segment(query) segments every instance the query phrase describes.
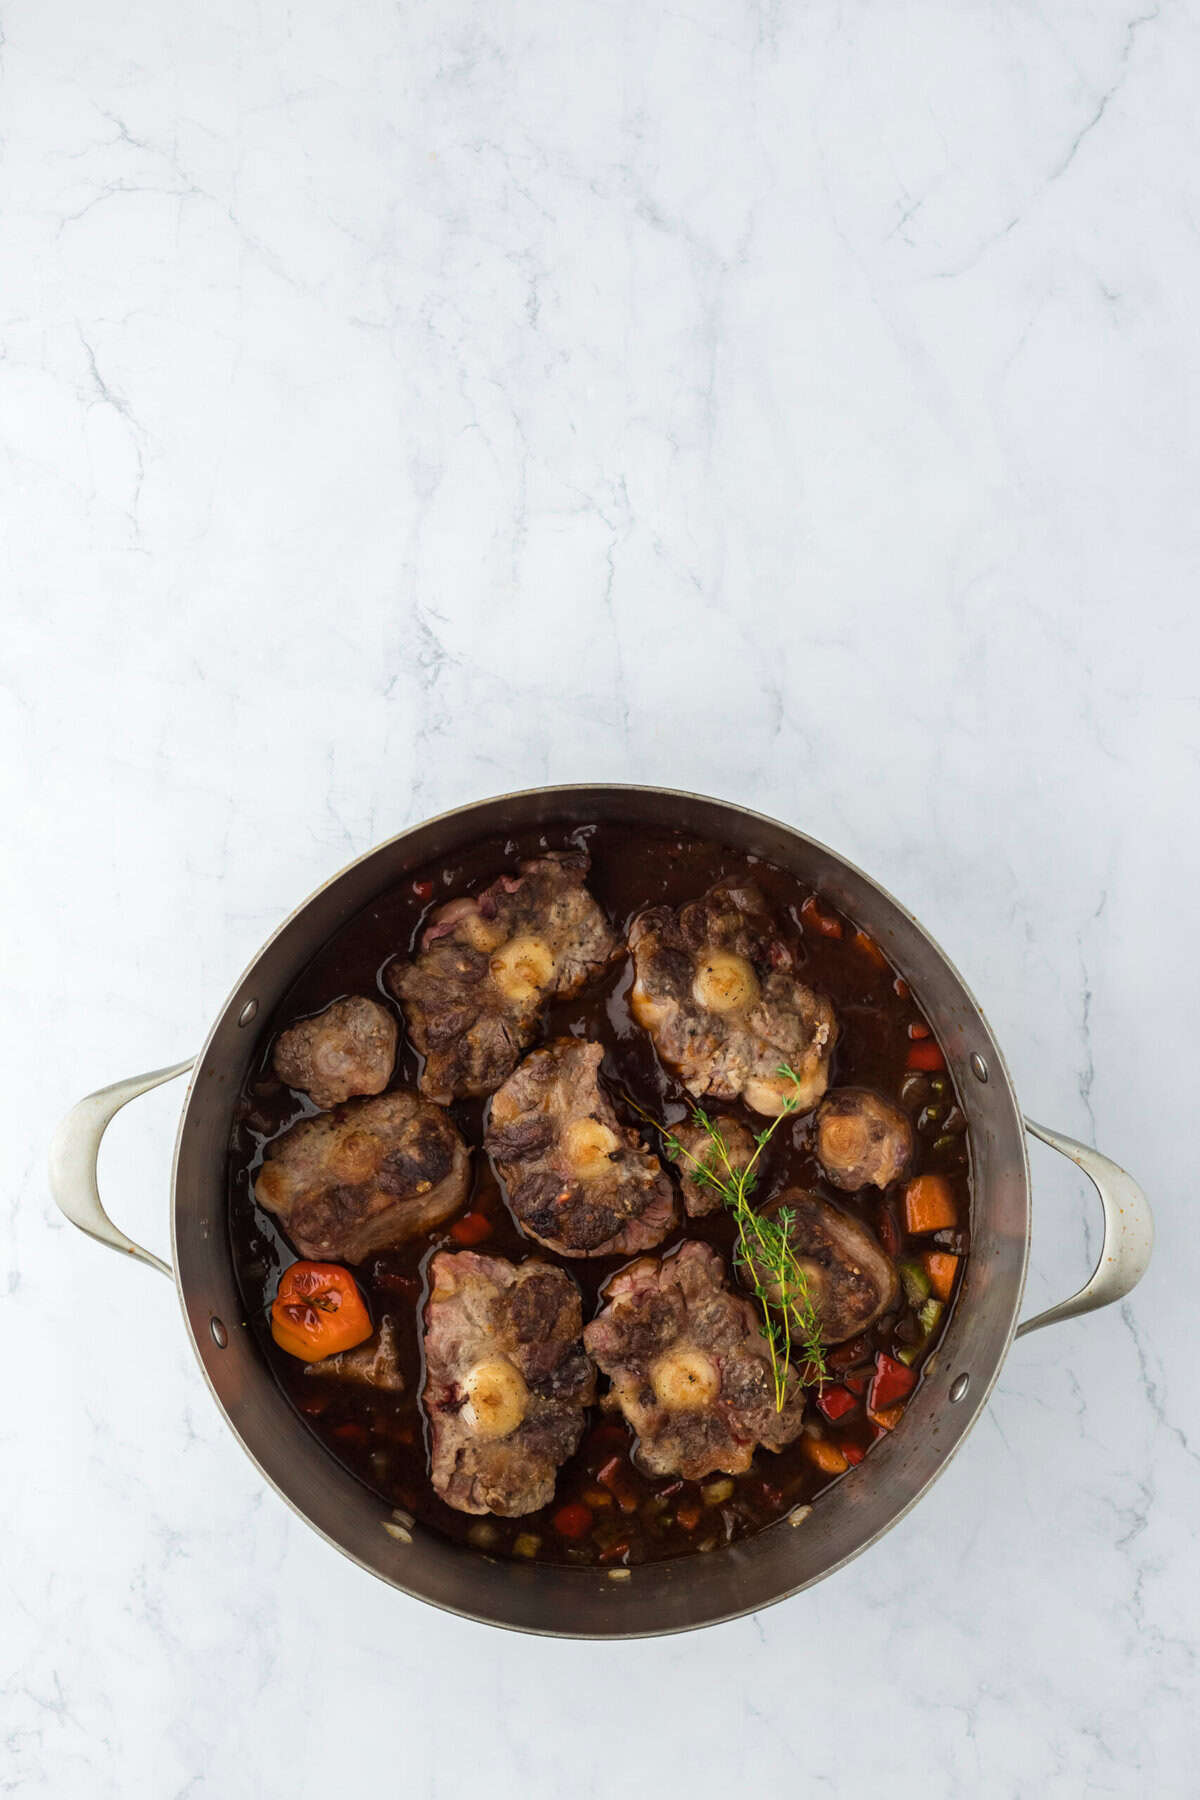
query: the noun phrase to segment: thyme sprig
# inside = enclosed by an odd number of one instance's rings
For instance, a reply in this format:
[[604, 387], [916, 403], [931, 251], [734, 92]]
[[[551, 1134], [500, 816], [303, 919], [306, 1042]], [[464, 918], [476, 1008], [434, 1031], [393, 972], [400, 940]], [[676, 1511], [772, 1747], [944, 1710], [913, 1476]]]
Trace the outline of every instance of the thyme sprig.
[[770, 1349], [776, 1409], [781, 1412], [786, 1402], [786, 1375], [794, 1353], [801, 1365], [799, 1378], [808, 1385], [822, 1386], [827, 1376], [819, 1322], [810, 1295], [806, 1273], [796, 1257], [789, 1235], [795, 1211], [784, 1206], [773, 1218], [755, 1210], [749, 1199], [757, 1184], [761, 1154], [782, 1120], [798, 1110], [801, 1081], [791, 1066], [782, 1063], [775, 1073], [793, 1083], [779, 1113], [755, 1137], [755, 1150], [743, 1169], [736, 1168], [720, 1126], [701, 1108], [693, 1109], [693, 1119], [707, 1134], [708, 1147], [699, 1158], [672, 1132], [636, 1107], [660, 1131], [669, 1157], [689, 1164], [693, 1177], [702, 1185], [714, 1188], [734, 1217], [738, 1235], [733, 1260], [758, 1301], [762, 1315], [761, 1329]]

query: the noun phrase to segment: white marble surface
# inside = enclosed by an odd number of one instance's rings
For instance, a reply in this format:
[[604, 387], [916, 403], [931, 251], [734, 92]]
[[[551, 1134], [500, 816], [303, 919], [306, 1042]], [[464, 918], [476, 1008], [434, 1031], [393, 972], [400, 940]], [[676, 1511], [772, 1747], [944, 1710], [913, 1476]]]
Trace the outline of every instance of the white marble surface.
[[[337, 1], [167, 6], [148, 0], [26, 0], [7, 10], [0, 434], [7, 477], [3, 639], [5, 1224], [3, 1788], [57, 1800], [292, 1793], [521, 1796], [766, 1792], [909, 1796], [1194, 1795], [1198, 1742], [1195, 1091], [1198, 693], [1195, 13], [1097, 0], [1062, 7], [701, 0], [689, 5]], [[260, 1484], [209, 1403], [165, 1281], [103, 1253], [50, 1214], [43, 1164], [52, 1124], [82, 1091], [191, 1052], [235, 975], [293, 902], [366, 845], [445, 804], [534, 782], [597, 778], [661, 781], [734, 797], [794, 821], [868, 867], [924, 917], [979, 991], [1032, 1114], [1097, 1142], [1142, 1177], [1159, 1211], [1159, 1259], [1129, 1304], [1018, 1345], [984, 1421], [942, 1482], [878, 1551], [791, 1605], [694, 1637], [614, 1647], [513, 1640], [410, 1604], [325, 1548]], [[161, 1249], [177, 1092], [166, 1089], [114, 1125], [101, 1172], [116, 1217]], [[1039, 1151], [1031, 1304], [1047, 1304], [1082, 1278], [1096, 1230], [1079, 1181]]]

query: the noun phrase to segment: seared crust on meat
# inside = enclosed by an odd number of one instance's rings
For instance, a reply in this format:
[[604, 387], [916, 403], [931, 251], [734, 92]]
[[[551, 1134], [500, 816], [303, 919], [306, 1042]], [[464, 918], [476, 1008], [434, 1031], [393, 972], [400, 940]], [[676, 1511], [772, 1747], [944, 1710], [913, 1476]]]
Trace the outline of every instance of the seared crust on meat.
[[595, 1398], [595, 1373], [581, 1343], [582, 1310], [578, 1289], [566, 1273], [534, 1259], [517, 1266], [502, 1258], [442, 1251], [430, 1265], [431, 1289], [425, 1312], [426, 1380], [423, 1399], [432, 1434], [431, 1480], [437, 1493], [457, 1511], [514, 1517], [533, 1512], [552, 1500], [558, 1468], [577, 1446], [584, 1427], [584, 1410]]
[[374, 1095], [385, 1090], [394, 1066], [398, 1032], [396, 1020], [384, 1005], [365, 996], [355, 995], [339, 999], [313, 1017], [302, 1020], [279, 1035], [273, 1049], [274, 1072], [290, 1087], [306, 1092], [318, 1107], [327, 1109], [352, 1097]]
[[[798, 980], [793, 947], [783, 938], [756, 885], [720, 883], [676, 912], [664, 907], [653, 908], [636, 918], [628, 936], [637, 974], [629, 997], [633, 1016], [651, 1034], [660, 1057], [694, 1094], [744, 1102], [756, 1112], [777, 1115], [792, 1095], [803, 1112], [815, 1105], [826, 1090], [837, 1027], [831, 1003]], [[800, 1090], [779, 1071], [784, 1064], [797, 1074]]]
[[577, 1257], [635, 1253], [659, 1244], [676, 1223], [676, 1206], [670, 1179], [635, 1131], [620, 1122], [598, 1079], [603, 1050], [599, 1045], [567, 1037], [529, 1055], [493, 1098], [485, 1143], [505, 1183], [509, 1204], [523, 1230], [563, 1256]]
[[459, 1208], [467, 1193], [470, 1154], [449, 1116], [438, 1107], [405, 1089], [371, 1098], [351, 1101], [331, 1111], [301, 1120], [271, 1143], [255, 1183], [255, 1200], [278, 1218], [290, 1240], [304, 1257], [356, 1263], [378, 1249], [396, 1246], [438, 1224]]
[[381, 1392], [402, 1392], [405, 1385], [400, 1366], [396, 1323], [390, 1315], [383, 1318], [377, 1333], [355, 1349], [341, 1352], [302, 1366], [305, 1377], [332, 1378], [354, 1385], [366, 1386]]
[[550, 998], [571, 996], [602, 971], [622, 947], [584, 883], [589, 861], [584, 853], [551, 852], [522, 863], [516, 876], [502, 876], [477, 896], [454, 898], [431, 915], [414, 961], [393, 963], [384, 979], [402, 1004], [412, 1040], [425, 1059], [419, 1085], [426, 1096], [446, 1104], [453, 1098], [492, 1093], [511, 1072], [523, 1051], [534, 1041], [543, 1007]]
[[727, 1167], [709, 1132], [700, 1123], [691, 1121], [671, 1128], [671, 1133], [687, 1153], [676, 1161], [686, 1213], [692, 1218], [705, 1216], [719, 1210], [724, 1203], [722, 1193], [701, 1175], [701, 1169], [710, 1167], [718, 1177], [728, 1181], [732, 1173], [740, 1174], [753, 1158], [756, 1146], [752, 1133], [738, 1121], [721, 1118], [716, 1120], [729, 1162]]
[[738, 1475], [749, 1468], [757, 1444], [778, 1451], [798, 1437], [803, 1424], [806, 1395], [793, 1371], [787, 1370], [785, 1404], [777, 1411], [769, 1348], [752, 1303], [729, 1289], [722, 1260], [709, 1245], [692, 1240], [666, 1259], [643, 1258], [620, 1272], [608, 1285], [604, 1310], [584, 1330], [585, 1347], [613, 1384], [604, 1406], [620, 1410], [638, 1435], [637, 1460], [648, 1472], [699, 1479], [716, 1470]]

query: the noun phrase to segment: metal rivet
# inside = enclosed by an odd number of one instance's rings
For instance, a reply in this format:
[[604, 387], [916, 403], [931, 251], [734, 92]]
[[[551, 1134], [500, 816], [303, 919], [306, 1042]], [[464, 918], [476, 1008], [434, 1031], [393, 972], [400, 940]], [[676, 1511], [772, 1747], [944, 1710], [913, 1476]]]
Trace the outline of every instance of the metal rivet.
[[980, 1083], [987, 1083], [989, 1076], [989, 1072], [986, 1062], [978, 1052], [973, 1052], [970, 1058], [970, 1065], [972, 1072]]
[[258, 1002], [255, 998], [246, 1003], [238, 1017], [238, 1025], [243, 1027], [249, 1024], [255, 1017], [258, 1011]]
[[221, 1319], [213, 1315], [210, 1320], [210, 1331], [215, 1344], [223, 1350], [228, 1345], [228, 1332]]
[[970, 1383], [970, 1374], [964, 1371], [956, 1377], [950, 1387], [949, 1396], [951, 1403], [959, 1403], [967, 1393]]

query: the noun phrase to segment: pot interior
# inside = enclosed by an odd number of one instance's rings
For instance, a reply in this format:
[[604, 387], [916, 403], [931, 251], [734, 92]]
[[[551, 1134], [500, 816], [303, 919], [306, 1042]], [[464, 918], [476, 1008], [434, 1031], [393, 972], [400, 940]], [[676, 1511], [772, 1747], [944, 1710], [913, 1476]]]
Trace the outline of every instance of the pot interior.
[[[245, 973], [219, 1016], [193, 1072], [176, 1145], [172, 1216], [176, 1275], [194, 1346], [219, 1406], [262, 1474], [310, 1525], [364, 1567], [410, 1594], [468, 1617], [516, 1629], [579, 1637], [650, 1635], [688, 1629], [758, 1609], [811, 1584], [868, 1546], [904, 1513], [949, 1459], [987, 1398], [1014, 1331], [1023, 1287], [1028, 1244], [1028, 1175], [1022, 1122], [999, 1048], [962, 979], [910, 914], [861, 872], [798, 831], [726, 802], [664, 790], [630, 787], [561, 787], [489, 799], [422, 824], [370, 852], [320, 889], [285, 922]], [[874, 937], [912, 988], [944, 1049], [968, 1118], [972, 1168], [972, 1250], [952, 1317], [900, 1427], [822, 1495], [799, 1524], [785, 1520], [725, 1549], [616, 1572], [492, 1559], [415, 1525], [409, 1543], [396, 1536], [388, 1507], [322, 1451], [297, 1420], [252, 1340], [242, 1313], [228, 1244], [226, 1166], [233, 1108], [262, 1027], [297, 974], [334, 931], [427, 860], [451, 856], [484, 835], [543, 824], [599, 821], [676, 828], [770, 860], [825, 895]]]

